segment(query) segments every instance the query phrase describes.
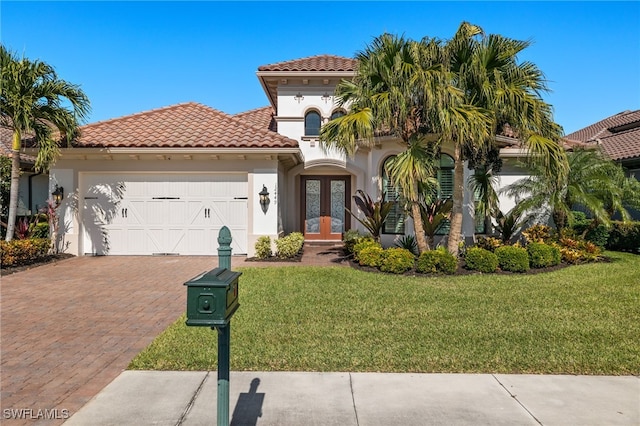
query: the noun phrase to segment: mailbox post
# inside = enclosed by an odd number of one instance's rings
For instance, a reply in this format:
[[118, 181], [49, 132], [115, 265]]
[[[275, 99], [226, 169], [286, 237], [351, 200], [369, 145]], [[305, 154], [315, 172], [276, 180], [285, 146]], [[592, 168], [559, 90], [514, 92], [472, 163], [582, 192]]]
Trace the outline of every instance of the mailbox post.
[[230, 321], [232, 316], [239, 307], [238, 298], [238, 279], [241, 273], [231, 271], [231, 235], [229, 229], [225, 226], [220, 230], [218, 239], [219, 267], [199, 275], [185, 283], [187, 287], [187, 317], [186, 326], [207, 326], [218, 330], [218, 371], [217, 426], [229, 426], [229, 420], [230, 332]]

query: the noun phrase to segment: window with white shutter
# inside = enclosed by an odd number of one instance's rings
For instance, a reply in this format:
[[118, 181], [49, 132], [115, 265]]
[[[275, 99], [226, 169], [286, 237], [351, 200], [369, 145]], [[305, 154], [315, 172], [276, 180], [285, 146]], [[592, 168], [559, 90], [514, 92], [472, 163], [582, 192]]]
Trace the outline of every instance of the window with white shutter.
[[399, 200], [399, 195], [397, 189], [392, 183], [388, 175], [387, 170], [388, 163], [395, 157], [388, 157], [383, 164], [382, 169], [382, 174], [384, 201], [389, 201], [395, 203], [385, 222], [383, 229], [383, 234], [404, 234], [405, 230], [405, 215]]

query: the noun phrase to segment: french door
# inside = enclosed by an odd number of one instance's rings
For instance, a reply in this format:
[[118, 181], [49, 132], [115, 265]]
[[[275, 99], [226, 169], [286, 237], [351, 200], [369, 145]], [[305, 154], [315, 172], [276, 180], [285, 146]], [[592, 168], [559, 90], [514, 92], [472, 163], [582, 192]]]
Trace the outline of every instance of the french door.
[[350, 176], [302, 176], [301, 181], [302, 192], [301, 201], [302, 220], [305, 239], [310, 240], [341, 240], [343, 233], [350, 224], [349, 216], [345, 210], [347, 206], [350, 192]]

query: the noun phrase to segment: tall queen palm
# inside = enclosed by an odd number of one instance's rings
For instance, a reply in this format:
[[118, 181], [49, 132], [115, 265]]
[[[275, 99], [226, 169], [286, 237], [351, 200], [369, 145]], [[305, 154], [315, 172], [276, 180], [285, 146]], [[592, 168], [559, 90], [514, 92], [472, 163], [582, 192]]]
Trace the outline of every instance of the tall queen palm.
[[10, 241], [13, 237], [17, 212], [20, 170], [20, 154], [23, 138], [33, 136], [38, 152], [35, 165], [36, 171], [48, 170], [59, 154], [59, 142], [65, 139], [68, 145], [78, 134], [79, 125], [86, 117], [90, 110], [89, 99], [78, 86], [59, 79], [54, 69], [46, 63], [36, 60], [21, 59], [0, 44], [0, 124], [13, 130], [12, 143], [12, 164], [10, 194], [6, 241]]

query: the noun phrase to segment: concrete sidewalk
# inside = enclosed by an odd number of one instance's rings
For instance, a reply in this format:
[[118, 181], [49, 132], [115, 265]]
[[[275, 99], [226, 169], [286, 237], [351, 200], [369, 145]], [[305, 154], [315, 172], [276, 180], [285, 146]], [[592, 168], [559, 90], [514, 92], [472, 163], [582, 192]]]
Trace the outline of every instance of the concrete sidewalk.
[[[640, 377], [461, 374], [256, 372], [232, 372], [230, 380], [230, 425], [338, 425], [343, 426], [400, 425], [640, 425]], [[66, 422], [65, 426], [86, 425], [216, 425], [217, 372], [173, 372], [125, 371]]]

